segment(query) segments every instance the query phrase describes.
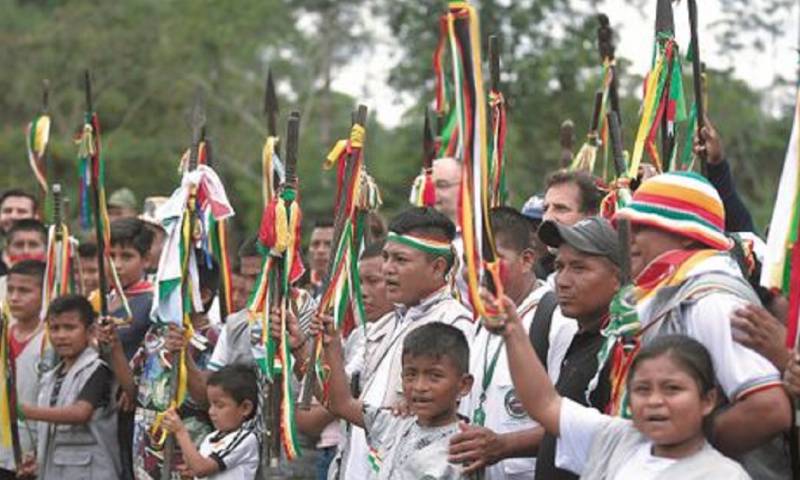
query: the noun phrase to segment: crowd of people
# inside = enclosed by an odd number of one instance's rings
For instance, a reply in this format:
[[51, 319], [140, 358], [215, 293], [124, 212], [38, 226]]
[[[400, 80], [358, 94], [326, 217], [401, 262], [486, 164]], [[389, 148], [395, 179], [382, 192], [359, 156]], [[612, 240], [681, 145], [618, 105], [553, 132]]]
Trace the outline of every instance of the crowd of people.
[[[264, 334], [283, 339], [276, 311], [267, 333], [246, 307], [264, 262], [257, 235], [247, 236], [236, 252], [231, 281], [231, 314], [220, 316], [221, 268], [213, 261], [197, 261], [201, 310], [191, 313], [192, 333], [153, 318], [153, 282], [166, 236], [154, 213], [162, 198], [149, 198], [141, 212], [132, 191], [124, 189], [109, 196], [110, 254], [122, 291], [101, 292], [97, 248], [90, 237], [78, 245], [75, 272], [79, 292], [43, 302], [48, 237], [37, 195], [11, 188], [0, 195], [0, 227], [3, 239], [0, 294], [8, 335], [3, 344], [14, 374], [13, 398], [18, 413], [10, 417], [19, 442], [0, 442], [0, 479], [161, 479], [167, 454], [171, 478], [446, 479], [643, 479], [791, 479], [793, 399], [800, 399], [800, 357], [786, 346], [787, 298], [758, 286], [760, 236], [737, 190], [717, 132], [708, 124], [695, 148], [708, 159], [707, 178], [687, 171], [656, 174], [646, 171], [632, 183], [632, 201], [608, 218], [599, 215], [606, 187], [588, 172], [560, 170], [548, 175], [543, 193], [531, 197], [521, 209], [505, 206], [491, 209], [490, 220], [501, 271], [502, 295], [486, 287], [480, 300], [497, 312], [490, 318], [475, 318], [463, 276], [463, 245], [457, 219], [461, 164], [450, 157], [433, 162], [436, 207], [409, 207], [387, 223], [375, 214], [357, 264], [366, 323], [344, 333], [327, 313], [317, 314], [335, 235], [333, 224], [321, 219], [308, 228], [307, 276], [292, 288], [286, 340], [294, 360], [293, 382], [297, 388], [314, 369], [309, 360], [316, 338], [321, 338], [327, 381], [309, 408], [293, 407], [302, 456], [264, 459], [267, 426], [261, 419], [265, 389], [257, 368], [257, 345]], [[180, 351], [186, 352], [187, 397], [179, 406], [167, 395]], [[629, 246], [616, 228], [623, 219], [631, 225]], [[175, 452], [164, 447], [168, 435], [175, 439]], [[109, 316], [99, 315], [103, 294]]]

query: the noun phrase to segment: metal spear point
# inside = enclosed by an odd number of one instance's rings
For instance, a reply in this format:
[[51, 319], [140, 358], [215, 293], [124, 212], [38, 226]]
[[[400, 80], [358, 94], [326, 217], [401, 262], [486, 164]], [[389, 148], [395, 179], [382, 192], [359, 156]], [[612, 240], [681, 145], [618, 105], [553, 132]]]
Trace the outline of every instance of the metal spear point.
[[189, 122], [192, 132], [192, 142], [189, 160], [189, 171], [193, 170], [197, 168], [198, 151], [199, 145], [202, 139], [204, 129], [206, 122], [206, 118], [202, 88], [198, 86], [195, 91], [193, 104], [190, 115]]
[[656, 33], [664, 33], [673, 36], [675, 31], [673, 10], [672, 7], [672, 0], [658, 0], [657, 6], [655, 27]]

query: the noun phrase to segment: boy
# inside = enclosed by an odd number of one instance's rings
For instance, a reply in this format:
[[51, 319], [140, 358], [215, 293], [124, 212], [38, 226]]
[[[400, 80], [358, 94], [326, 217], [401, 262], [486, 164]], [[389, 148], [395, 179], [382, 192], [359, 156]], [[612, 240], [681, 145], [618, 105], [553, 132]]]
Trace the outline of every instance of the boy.
[[[27, 259], [44, 260], [47, 243], [47, 233], [43, 224], [37, 220], [33, 219], [23, 219], [15, 222], [9, 231], [7, 237], [7, 244], [5, 249], [2, 253], [2, 261], [9, 269], [18, 262]], [[6, 294], [6, 289], [7, 275], [0, 276], [0, 302], [4, 301]]]
[[126, 358], [131, 359], [140, 346], [150, 325], [150, 313], [153, 296], [153, 286], [145, 280], [145, 272], [147, 265], [147, 256], [154, 236], [141, 220], [134, 218], [122, 218], [111, 223], [111, 244], [110, 255], [116, 269], [123, 291], [131, 310], [132, 318], [126, 319], [127, 313], [122, 304], [120, 296], [115, 292], [109, 293], [109, 309], [112, 317], [128, 320], [128, 324], [119, 329], [119, 335]]
[[[13, 320], [8, 337], [9, 357], [14, 362], [16, 395], [19, 402], [26, 403], [35, 403], [37, 398], [41, 373], [45, 372], [55, 365], [55, 355], [45, 339], [45, 330], [40, 318], [42, 303], [42, 286], [45, 269], [45, 263], [34, 260], [24, 260], [14, 265], [8, 275], [8, 293], [7, 297], [9, 312]], [[23, 464], [35, 458], [35, 426], [20, 418], [18, 428]], [[13, 470], [15, 469], [12, 449], [0, 448], [0, 478], [14, 478]], [[21, 465], [15, 465], [21, 474], [26, 469]]]
[[395, 416], [391, 410], [368, 404], [353, 398], [345, 375], [343, 363], [343, 350], [339, 333], [331, 331], [332, 319], [328, 316], [322, 320], [327, 326], [323, 341], [325, 345], [324, 359], [330, 368], [328, 409], [337, 416], [365, 429], [373, 466], [372, 478], [385, 479], [455, 479], [466, 478], [461, 473], [461, 467], [447, 461], [449, 439], [459, 431], [457, 410], [459, 400], [470, 392], [473, 380], [469, 373], [469, 348], [464, 334], [455, 327], [438, 322], [426, 324], [409, 333], [403, 342], [401, 379], [404, 398], [412, 414], [408, 417]]
[[90, 345], [91, 331], [95, 316], [91, 305], [83, 296], [67, 295], [53, 300], [48, 309], [47, 320], [50, 340], [61, 361], [55, 368], [43, 376], [37, 404], [23, 403], [21, 410], [26, 419], [38, 421], [38, 479], [43, 480], [62, 480], [79, 478], [120, 479], [119, 447], [117, 441], [117, 417], [112, 395], [113, 374]]
[[214, 480], [245, 480], [254, 479], [259, 465], [259, 439], [253, 428], [253, 422], [249, 422], [255, 414], [258, 401], [258, 389], [256, 375], [253, 369], [245, 365], [235, 364], [223, 368], [210, 376], [207, 383], [207, 394], [210, 406], [209, 413], [217, 430], [206, 435], [198, 449], [195, 445], [188, 431], [175, 410], [169, 410], [164, 420], [165, 428], [175, 434], [177, 442], [183, 452], [185, 464], [181, 466], [182, 473]]
[[93, 292], [99, 288], [99, 271], [97, 257], [97, 247], [95, 243], [91, 242], [81, 242], [78, 248], [78, 254], [80, 261], [80, 275], [82, 291], [87, 294]]
[[[129, 398], [136, 399], [136, 407], [134, 416], [133, 453], [133, 466], [136, 480], [160, 479], [163, 455], [159, 447], [153, 444], [149, 429], [154, 422], [158, 413], [168, 408], [171, 400], [168, 396], [171, 367], [169, 362], [174, 362], [175, 357], [170, 358], [168, 353], [172, 347], [167, 340], [167, 331], [176, 327], [155, 322], [147, 332], [143, 344], [129, 363], [126, 358], [112, 324], [100, 326], [100, 341], [111, 346], [111, 366], [123, 390]], [[186, 350], [199, 368], [205, 368], [217, 338], [217, 329], [209, 323], [207, 313], [217, 292], [219, 284], [219, 268], [213, 260], [210, 267], [202, 259], [198, 258], [198, 269], [201, 299], [206, 312], [191, 314], [195, 335]], [[189, 397], [179, 410], [192, 440], [199, 442], [207, 434], [212, 431], [211, 422], [205, 410]], [[173, 471], [173, 478], [179, 478], [179, 472]]]

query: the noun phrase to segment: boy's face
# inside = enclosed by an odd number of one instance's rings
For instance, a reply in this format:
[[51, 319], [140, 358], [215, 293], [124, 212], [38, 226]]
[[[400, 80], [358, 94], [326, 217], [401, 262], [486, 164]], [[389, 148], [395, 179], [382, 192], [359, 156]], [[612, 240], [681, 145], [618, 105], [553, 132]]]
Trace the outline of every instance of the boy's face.
[[69, 311], [55, 315], [51, 315], [48, 319], [48, 335], [57, 354], [63, 359], [72, 359], [78, 357], [89, 344], [90, 334], [90, 330], [85, 324], [78, 311]]
[[468, 394], [472, 386], [473, 380], [469, 374], [460, 372], [450, 357], [446, 355], [439, 357], [431, 355], [411, 355], [405, 354], [402, 359], [402, 384], [405, 401], [423, 426], [439, 426], [451, 423], [455, 420], [459, 399]]
[[239, 403], [229, 394], [219, 386], [210, 384], [207, 388], [207, 394], [209, 405], [209, 416], [215, 428], [222, 432], [229, 432], [238, 429], [251, 413], [254, 407], [248, 399]]
[[428, 254], [405, 245], [390, 241], [383, 247], [383, 257], [382, 272], [384, 279], [387, 298], [392, 302], [409, 306], [415, 305], [439, 288], [444, 285], [444, 272], [446, 268], [446, 261], [441, 256], [432, 260]]
[[18, 321], [26, 321], [34, 318], [38, 318], [40, 312], [42, 299], [42, 284], [40, 279], [36, 276], [13, 273], [8, 276], [7, 289], [7, 299], [11, 315]]
[[80, 272], [86, 292], [91, 292], [97, 290], [99, 287], [99, 272], [97, 259], [94, 255], [89, 257], [81, 257]]
[[21, 260], [28, 258], [41, 259], [45, 256], [46, 244], [46, 240], [39, 231], [31, 230], [17, 230], [11, 237], [8, 242], [7, 249], [7, 254], [9, 259], [12, 264], [16, 263]]
[[118, 274], [123, 287], [127, 288], [143, 278], [146, 262], [145, 258], [132, 246], [116, 244], [111, 246], [110, 255]]
[[392, 310], [393, 304], [387, 299], [386, 286], [381, 270], [383, 262], [382, 258], [378, 257], [363, 259], [359, 262], [359, 273], [361, 281], [362, 296], [367, 320], [371, 322], [377, 320], [382, 316]]

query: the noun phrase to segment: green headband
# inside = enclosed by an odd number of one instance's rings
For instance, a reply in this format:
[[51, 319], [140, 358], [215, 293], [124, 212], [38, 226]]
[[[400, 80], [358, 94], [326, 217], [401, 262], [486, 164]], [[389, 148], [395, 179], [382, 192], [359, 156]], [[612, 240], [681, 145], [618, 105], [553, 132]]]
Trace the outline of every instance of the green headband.
[[429, 254], [447, 257], [453, 257], [453, 251], [450, 243], [428, 238], [420, 237], [407, 234], [403, 235], [390, 231], [386, 240], [395, 242]]

